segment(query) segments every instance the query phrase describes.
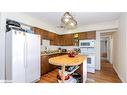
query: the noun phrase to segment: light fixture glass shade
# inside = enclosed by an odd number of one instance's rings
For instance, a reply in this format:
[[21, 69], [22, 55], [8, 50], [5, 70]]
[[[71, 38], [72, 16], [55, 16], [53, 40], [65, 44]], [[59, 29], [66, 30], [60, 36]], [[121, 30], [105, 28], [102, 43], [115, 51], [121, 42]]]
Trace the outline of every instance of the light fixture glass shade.
[[67, 18], [64, 19], [65, 22], [69, 22], [69, 19]]
[[61, 19], [62, 24], [65, 28], [69, 29], [73, 29], [77, 27], [77, 22], [69, 12], [66, 12]]

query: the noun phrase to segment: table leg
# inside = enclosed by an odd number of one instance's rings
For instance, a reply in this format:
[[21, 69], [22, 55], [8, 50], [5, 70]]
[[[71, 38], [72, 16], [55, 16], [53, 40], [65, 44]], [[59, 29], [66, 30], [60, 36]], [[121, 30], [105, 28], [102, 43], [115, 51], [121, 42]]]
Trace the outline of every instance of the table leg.
[[63, 65], [62, 68], [62, 83], [64, 83], [65, 78], [64, 74], [65, 70], [65, 65]]

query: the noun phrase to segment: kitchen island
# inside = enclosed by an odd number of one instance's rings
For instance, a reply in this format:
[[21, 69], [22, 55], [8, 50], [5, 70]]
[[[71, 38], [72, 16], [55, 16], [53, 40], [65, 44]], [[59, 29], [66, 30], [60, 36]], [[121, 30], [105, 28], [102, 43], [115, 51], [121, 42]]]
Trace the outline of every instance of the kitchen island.
[[49, 63], [55, 65], [63, 67], [62, 68], [62, 82], [64, 83], [65, 78], [64, 74], [65, 70], [65, 66], [80, 66], [81, 69], [79, 70], [82, 76], [83, 83], [84, 82], [86, 82], [87, 76], [87, 70], [86, 57], [81, 55], [77, 55], [74, 57], [68, 57], [68, 55], [64, 55], [62, 56], [54, 57], [49, 59]]

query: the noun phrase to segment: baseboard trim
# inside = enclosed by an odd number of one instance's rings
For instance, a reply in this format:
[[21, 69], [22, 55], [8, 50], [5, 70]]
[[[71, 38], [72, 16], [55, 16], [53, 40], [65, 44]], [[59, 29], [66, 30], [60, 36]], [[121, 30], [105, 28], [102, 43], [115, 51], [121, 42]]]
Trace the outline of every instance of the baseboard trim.
[[5, 83], [5, 80], [0, 80], [0, 83]]
[[120, 74], [116, 67], [113, 65], [113, 67], [121, 81], [123, 82], [121, 83], [126, 83], [124, 79]]

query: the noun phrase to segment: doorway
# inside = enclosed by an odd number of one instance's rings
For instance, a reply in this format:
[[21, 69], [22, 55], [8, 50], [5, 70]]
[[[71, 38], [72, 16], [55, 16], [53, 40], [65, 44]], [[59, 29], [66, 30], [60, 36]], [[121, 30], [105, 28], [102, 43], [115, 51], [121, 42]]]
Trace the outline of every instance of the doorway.
[[100, 49], [101, 61], [107, 61], [107, 62], [112, 64], [113, 48], [113, 36], [114, 32], [104, 32], [106, 33], [101, 33], [100, 36]]
[[109, 60], [107, 59], [108, 49], [108, 42], [109, 44], [108, 39], [107, 37], [103, 38], [105, 37], [101, 38], [101, 60]]

